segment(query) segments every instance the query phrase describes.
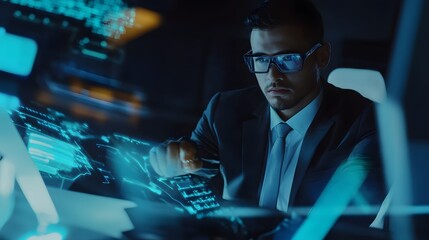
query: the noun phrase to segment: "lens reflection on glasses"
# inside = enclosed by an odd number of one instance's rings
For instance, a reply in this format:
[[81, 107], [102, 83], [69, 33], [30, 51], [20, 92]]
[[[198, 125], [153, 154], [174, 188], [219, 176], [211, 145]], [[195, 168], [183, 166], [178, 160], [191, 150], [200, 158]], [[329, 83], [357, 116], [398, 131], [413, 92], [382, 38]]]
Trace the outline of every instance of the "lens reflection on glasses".
[[244, 59], [251, 73], [267, 73], [271, 65], [272, 64], [276, 65], [280, 72], [287, 73], [301, 71], [303, 67], [305, 60], [309, 56], [323, 44], [317, 43], [309, 50], [304, 54], [298, 53], [280, 54], [272, 56], [268, 56], [264, 55], [262, 56], [258, 56], [252, 55], [250, 51], [244, 55]]

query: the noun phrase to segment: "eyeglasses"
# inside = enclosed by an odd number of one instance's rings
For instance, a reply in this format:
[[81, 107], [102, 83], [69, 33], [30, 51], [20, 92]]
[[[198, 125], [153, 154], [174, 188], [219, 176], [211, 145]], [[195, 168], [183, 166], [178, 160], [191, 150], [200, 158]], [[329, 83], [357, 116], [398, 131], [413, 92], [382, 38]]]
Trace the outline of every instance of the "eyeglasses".
[[272, 63], [275, 65], [280, 72], [285, 73], [297, 72], [302, 70], [305, 60], [309, 56], [322, 46], [322, 44], [318, 43], [305, 53], [306, 54], [296, 53], [280, 54], [272, 56], [264, 55], [252, 55], [251, 50], [244, 55], [244, 60], [249, 69], [251, 73], [267, 73]]

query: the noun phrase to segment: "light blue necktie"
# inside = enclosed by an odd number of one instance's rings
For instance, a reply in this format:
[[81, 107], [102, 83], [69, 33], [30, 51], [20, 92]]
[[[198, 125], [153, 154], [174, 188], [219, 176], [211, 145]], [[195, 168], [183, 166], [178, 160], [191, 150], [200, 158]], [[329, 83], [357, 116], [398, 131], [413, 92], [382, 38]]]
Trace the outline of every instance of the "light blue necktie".
[[281, 177], [281, 170], [282, 168], [285, 150], [285, 141], [286, 135], [293, 129], [285, 123], [280, 123], [273, 128], [273, 144], [267, 161], [265, 174], [261, 191], [260, 206], [272, 208], [276, 208], [277, 200], [278, 196]]

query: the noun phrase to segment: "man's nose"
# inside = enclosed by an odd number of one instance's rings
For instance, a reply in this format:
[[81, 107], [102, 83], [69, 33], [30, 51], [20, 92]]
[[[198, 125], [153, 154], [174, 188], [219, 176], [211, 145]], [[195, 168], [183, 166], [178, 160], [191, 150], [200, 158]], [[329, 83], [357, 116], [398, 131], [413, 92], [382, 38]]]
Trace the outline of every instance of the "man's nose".
[[274, 82], [282, 80], [284, 78], [283, 73], [281, 73], [277, 66], [277, 65], [272, 62], [271, 62], [269, 66], [268, 72], [266, 76], [266, 79], [269, 81]]

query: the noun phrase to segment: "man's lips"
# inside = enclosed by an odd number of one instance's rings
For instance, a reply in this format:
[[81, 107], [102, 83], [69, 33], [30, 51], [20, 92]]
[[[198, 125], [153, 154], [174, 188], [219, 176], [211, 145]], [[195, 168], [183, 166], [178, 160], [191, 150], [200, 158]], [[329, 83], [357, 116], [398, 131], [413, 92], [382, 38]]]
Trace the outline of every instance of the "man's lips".
[[291, 89], [285, 88], [269, 88], [267, 91], [268, 94], [275, 95], [280, 95], [285, 94], [291, 92]]

